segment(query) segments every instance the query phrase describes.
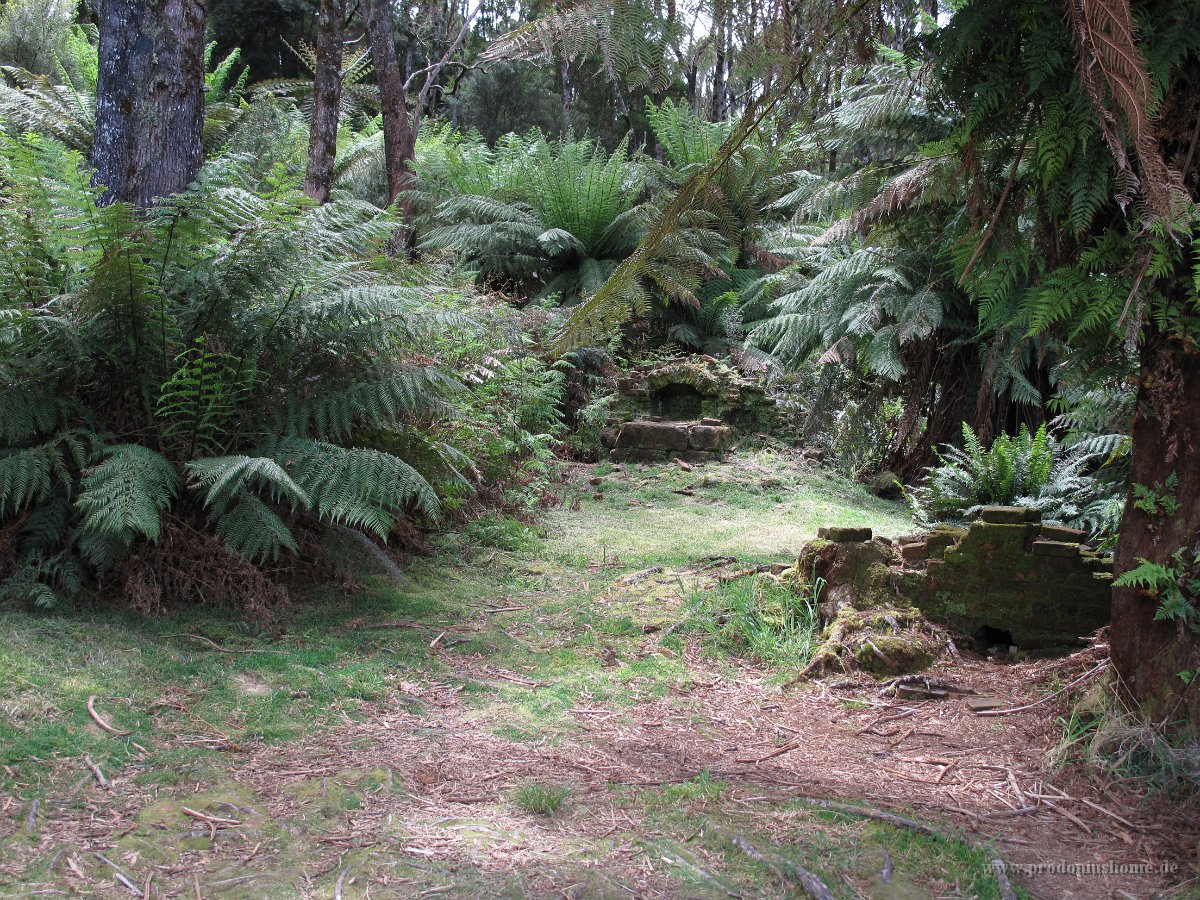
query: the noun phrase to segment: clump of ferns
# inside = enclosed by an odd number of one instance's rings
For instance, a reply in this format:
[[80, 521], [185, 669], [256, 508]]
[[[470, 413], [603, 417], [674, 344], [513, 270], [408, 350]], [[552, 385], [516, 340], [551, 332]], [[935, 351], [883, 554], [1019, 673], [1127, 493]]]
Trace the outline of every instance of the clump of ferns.
[[[211, 161], [192, 188], [140, 214], [119, 203], [101, 207], [82, 155], [47, 137], [0, 135], [0, 188], [9, 200], [0, 211], [0, 235], [12, 263], [0, 272], [0, 543], [0, 601], [45, 605], [98, 588], [107, 593], [140, 569], [136, 562], [167, 542], [187, 553], [188, 541], [162, 542], [166, 531], [188, 529], [196, 553], [224, 554], [228, 565], [250, 572], [301, 552], [300, 534], [312, 527], [351, 528], [383, 541], [404, 517], [439, 515], [438, 481], [462, 481], [463, 457], [427, 437], [426, 425], [447, 414], [459, 383], [414, 350], [442, 327], [424, 288], [384, 284], [370, 261], [397, 227], [393, 218], [371, 205], [343, 198], [315, 208], [281, 167], [261, 181], [237, 157]], [[196, 584], [182, 577], [159, 579], [162, 586]]]

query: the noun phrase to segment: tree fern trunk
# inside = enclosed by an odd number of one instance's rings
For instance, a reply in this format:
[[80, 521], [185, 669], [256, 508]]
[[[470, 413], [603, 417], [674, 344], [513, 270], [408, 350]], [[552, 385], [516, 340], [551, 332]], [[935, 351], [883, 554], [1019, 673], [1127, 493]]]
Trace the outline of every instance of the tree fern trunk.
[[99, 28], [99, 68], [95, 134], [92, 157], [97, 183], [108, 188], [101, 202], [126, 201], [145, 208], [155, 198], [179, 192], [196, 178], [203, 160], [205, 9], [204, 0], [101, 0], [97, 5]]
[[[1115, 562], [1117, 574], [1137, 567], [1140, 559], [1171, 566], [1173, 553], [1182, 547], [1188, 566], [1200, 550], [1200, 402], [1200, 353], [1195, 346], [1159, 333], [1147, 336], [1142, 350], [1139, 392], [1134, 423], [1131, 486], [1141, 485], [1176, 505], [1172, 516], [1160, 505], [1153, 514], [1148, 511], [1153, 502], [1136, 505], [1132, 490], [1125, 507]], [[1200, 671], [1200, 635], [1173, 621], [1155, 621], [1158, 600], [1135, 587], [1114, 588], [1111, 631], [1111, 661], [1129, 693], [1150, 719], [1200, 726], [1200, 675], [1188, 686], [1178, 673]]]
[[318, 32], [316, 46], [317, 65], [313, 85], [313, 105], [305, 192], [319, 203], [327, 202], [330, 195], [335, 164], [337, 136], [340, 114], [344, 21], [344, 3], [340, 0], [321, 0], [318, 12]]

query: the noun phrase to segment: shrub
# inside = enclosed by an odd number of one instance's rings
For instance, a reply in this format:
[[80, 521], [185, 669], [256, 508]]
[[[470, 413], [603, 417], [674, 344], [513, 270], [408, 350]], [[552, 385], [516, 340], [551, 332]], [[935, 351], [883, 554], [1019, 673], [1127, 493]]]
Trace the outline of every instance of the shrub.
[[940, 464], [927, 469], [924, 483], [908, 496], [918, 523], [961, 522], [972, 517], [984, 505], [1018, 505], [1039, 509], [1044, 520], [1091, 529], [1098, 538], [1108, 538], [1107, 519], [1096, 516], [1096, 510], [1111, 502], [1121, 488], [1090, 475], [1098, 456], [1084, 449], [1067, 449], [1049, 434], [1044, 424], [1033, 433], [1024, 425], [1016, 436], [1000, 435], [986, 448], [966, 422], [962, 427], [964, 447], [943, 447], [937, 454]]
[[[383, 541], [406, 515], [437, 516], [439, 497], [414, 462], [436, 460], [438, 473], [454, 472], [458, 456], [426, 437], [426, 424], [445, 415], [461, 385], [416, 352], [440, 326], [422, 289], [384, 283], [366, 255], [381, 247], [395, 229], [395, 220], [370, 205], [342, 200], [317, 208], [283, 175], [258, 184], [236, 158], [212, 161], [192, 188], [140, 214], [119, 203], [101, 208], [82, 156], [45, 137], [0, 138], [0, 183], [8, 200], [0, 212], [0, 235], [11, 260], [0, 276], [0, 524], [0, 598], [45, 605], [89, 587], [147, 580], [138, 556], [181, 528], [229, 556], [228, 566], [273, 564], [285, 554], [301, 553], [306, 528], [332, 525], [357, 529]], [[200, 582], [158, 577], [157, 588]], [[166, 541], [186, 556], [188, 540]], [[388, 450], [371, 440], [390, 435]]]
[[528, 783], [518, 788], [514, 795], [515, 802], [528, 812], [540, 815], [549, 815], [559, 810], [565, 801], [571, 795], [571, 790], [565, 786]]

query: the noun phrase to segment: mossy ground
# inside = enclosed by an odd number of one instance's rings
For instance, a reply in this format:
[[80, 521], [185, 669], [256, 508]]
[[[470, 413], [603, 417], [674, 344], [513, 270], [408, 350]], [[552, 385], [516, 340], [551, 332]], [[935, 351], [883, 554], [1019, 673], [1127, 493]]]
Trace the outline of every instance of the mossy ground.
[[[204, 609], [152, 620], [95, 609], [4, 613], [0, 651], [0, 896], [47, 890], [128, 897], [120, 877], [152, 896], [254, 897], [505, 896], [788, 896], [794, 889], [736, 847], [732, 835], [820, 874], [838, 896], [997, 896], [988, 856], [958, 841], [915, 837], [899, 828], [826, 813], [789, 800], [782, 768], [760, 778], [758, 758], [787, 761], [810, 699], [779, 699], [780, 672], [730, 646], [696, 614], [712, 557], [737, 557], [729, 568], [788, 559], [822, 524], [867, 525], [892, 535], [910, 527], [901, 509], [866, 496], [861, 490], [768, 453], [689, 471], [672, 464], [577, 469], [564, 485], [564, 502], [535, 529], [501, 522], [499, 547], [482, 542], [479, 529], [442, 537], [437, 556], [413, 562], [405, 582], [300, 596], [272, 627], [249, 625], [234, 615]], [[874, 714], [868, 692], [860, 712], [829, 700], [830, 717], [812, 743], [853, 738], [835, 717]], [[98, 712], [121, 736], [101, 731], [86, 709], [94, 695]], [[98, 785], [85, 759], [112, 780], [112, 792]], [[769, 717], [781, 724], [751, 737]], [[892, 881], [878, 883], [888, 859]]]

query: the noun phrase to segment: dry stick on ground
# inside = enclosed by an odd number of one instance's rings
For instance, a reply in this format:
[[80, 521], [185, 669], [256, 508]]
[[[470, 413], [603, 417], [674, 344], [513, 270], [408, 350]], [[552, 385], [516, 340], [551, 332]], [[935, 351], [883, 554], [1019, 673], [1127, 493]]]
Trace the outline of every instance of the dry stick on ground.
[[817, 900], [834, 900], [834, 896], [830, 889], [818, 876], [794, 863], [780, 858], [773, 860], [740, 835], [735, 834], [730, 836], [732, 843], [748, 857], [768, 867], [781, 881], [798, 883], [809, 895]]
[[112, 788], [110, 782], [104, 775], [98, 766], [91, 760], [90, 756], [85, 755], [84, 762], [87, 767], [95, 778], [100, 787], [111, 792]]
[[96, 696], [91, 694], [87, 701], [87, 709], [91, 717], [96, 723], [100, 727], [105, 731], [116, 736], [124, 737], [129, 735], [133, 732], [125, 731], [121, 731], [115, 728], [102, 718], [95, 708]]
[[142, 893], [137, 887], [116, 864], [99, 852], [96, 852], [92, 855], [97, 859], [111, 867], [114, 873], [114, 878], [117, 880], [135, 895], [139, 895]]
[[[975, 846], [964, 837], [960, 838], [949, 835], [922, 823], [880, 810], [868, 807], [860, 807], [829, 800], [807, 797], [796, 797], [800, 802], [843, 814], [862, 817], [915, 831], [945, 842], [960, 842], [971, 846]], [[992, 859], [992, 867], [997, 879], [1002, 900], [1015, 900], [1016, 896], [1005, 874], [1006, 864], [1001, 857], [995, 855]]]
[[1007, 876], [1005, 863], [1001, 858], [997, 857], [992, 859], [991, 864], [994, 875], [998, 884], [1001, 900], [1017, 900], [1017, 895], [1012, 885]]
[[233, 654], [250, 654], [271, 653], [287, 655], [287, 651], [276, 650], [272, 649], [233, 649], [224, 647], [216, 643], [210, 639], [201, 635], [189, 633], [171, 633], [163, 637], [185, 637], [200, 641], [209, 645], [219, 652]]
[[985, 710], [977, 712], [976, 715], [983, 717], [1003, 716], [1017, 713], [1034, 708], [1046, 703], [1083, 682], [1101, 671], [1108, 666], [1109, 661], [1105, 660], [1073, 681], [1039, 700], [1020, 706], [1006, 709], [994, 710]]

